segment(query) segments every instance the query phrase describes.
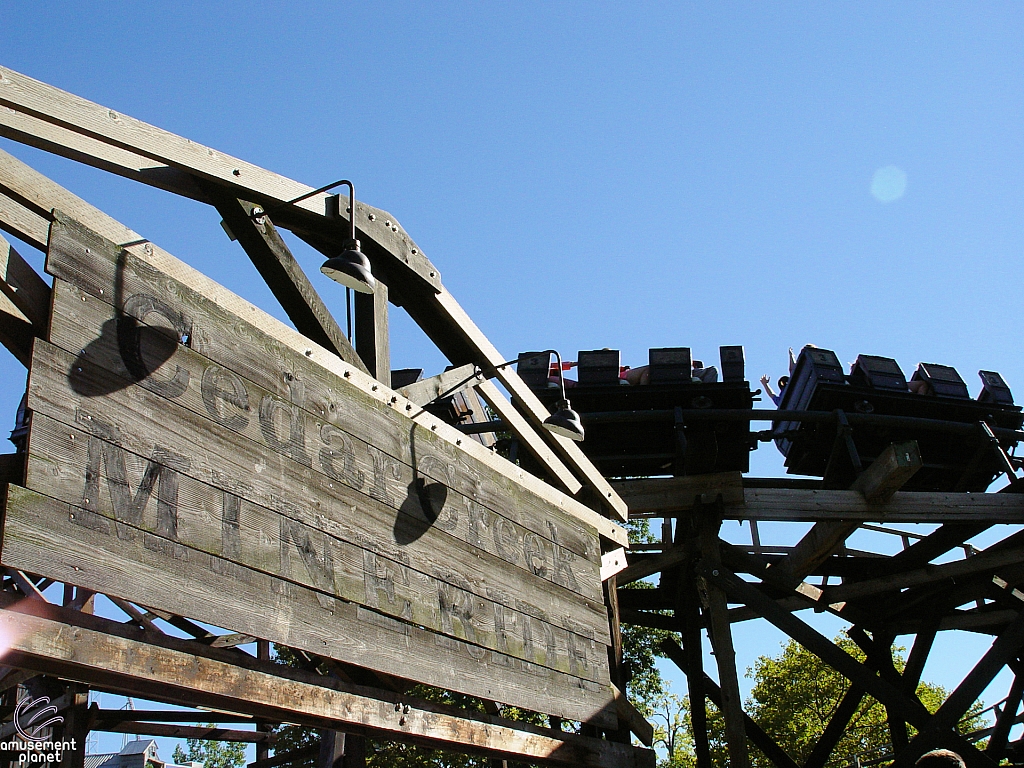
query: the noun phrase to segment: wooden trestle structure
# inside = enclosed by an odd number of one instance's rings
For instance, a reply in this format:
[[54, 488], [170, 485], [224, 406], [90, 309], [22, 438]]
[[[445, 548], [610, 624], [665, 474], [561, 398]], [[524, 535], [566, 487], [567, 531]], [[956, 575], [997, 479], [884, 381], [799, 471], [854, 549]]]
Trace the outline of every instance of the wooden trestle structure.
[[[652, 729], [625, 699], [619, 622], [678, 632], [663, 648], [688, 678], [698, 766], [711, 767], [703, 703], [709, 699], [724, 712], [731, 767], [748, 767], [751, 743], [782, 768], [798, 765], [742, 711], [731, 633], [734, 622], [766, 619], [845, 676], [850, 686], [804, 768], [823, 767], [861, 699], [870, 695], [886, 707], [896, 766], [909, 766], [927, 749], [947, 745], [977, 768], [1024, 757], [1021, 742], [1008, 743], [1024, 692], [1023, 500], [1010, 447], [1021, 438], [1019, 408], [960, 402], [960, 417], [898, 415], [902, 394], [849, 389], [840, 372], [829, 387], [830, 406], [784, 401], [784, 412], [755, 410], [738, 347], [723, 348], [724, 382], [704, 385], [673, 374], [642, 387], [578, 387], [573, 397], [593, 438], [579, 446], [540, 427], [555, 396], [542, 381], [531, 388], [504, 360], [445, 289], [438, 272], [392, 215], [360, 203], [349, 213], [341, 200], [0, 67], [0, 135], [211, 205], [270, 286], [295, 328], [279, 323], [6, 153], [0, 152], [0, 228], [46, 253], [52, 288], [0, 238], [0, 341], [31, 370], [22, 450], [0, 464], [4, 517], [0, 627], [4, 644], [0, 742], [14, 734], [17, 698], [48, 696], [64, 720], [50, 736], [82, 741], [90, 730], [256, 742], [258, 768], [316, 754], [320, 766], [359, 766], [365, 761], [364, 735], [539, 765], [652, 766]], [[351, 213], [378, 282], [373, 294], [356, 294], [354, 347], [296, 263], [276, 228], [286, 229], [328, 256], [344, 248]], [[991, 634], [993, 646], [935, 714], [913, 695], [938, 631]], [[392, 388], [388, 343], [388, 304], [404, 308], [455, 367], [437, 376]], [[792, 446], [791, 462], [820, 460], [822, 480], [744, 478], [749, 450], [773, 439]], [[1016, 674], [984, 747], [955, 726], [1004, 666]], [[938, 526], [924, 536], [902, 531], [905, 548], [894, 556], [848, 550], [844, 542], [862, 528], [919, 523]], [[472, 438], [499, 424], [467, 424], [465, 405], [482, 396], [520, 451], [516, 466]], [[89, 688], [204, 709], [184, 712], [112, 712], [86, 706]], [[861, 664], [799, 617], [808, 608], [844, 619], [868, 660]], [[322, 741], [301, 754], [270, 756], [272, 723], [320, 728]], [[920, 433], [951, 435], [942, 450], [964, 454], [958, 481], [937, 491], [913, 485], [923, 468], [940, 484], [950, 477]], [[409, 698], [413, 682], [459, 691], [483, 701], [481, 713]], [[624, 552], [626, 514], [663, 520], [661, 541]], [[760, 522], [799, 522], [811, 527], [795, 547], [773, 548], [757, 537]], [[718, 534], [725, 519], [750, 522], [751, 546], [727, 543]], [[505, 704], [548, 715], [548, 728], [504, 719]], [[965, 542], [999, 525], [1012, 533], [979, 553]], [[913, 636], [907, 667], [897, 674], [890, 651], [896, 637]], [[288, 668], [271, 659], [271, 642], [292, 648], [302, 666]], [[700, 639], [711, 637], [719, 683], [706, 673]], [[980, 493], [1000, 472], [1012, 480], [1002, 493]], [[93, 612], [99, 594], [123, 616], [114, 619]], [[256, 724], [256, 730], [202, 727], [210, 721]], [[435, 407], [438, 396], [461, 395], [461, 407]], [[961, 546], [971, 556], [931, 564]], [[82, 765], [81, 750], [62, 764]], [[631, 586], [654, 577], [652, 590]]]

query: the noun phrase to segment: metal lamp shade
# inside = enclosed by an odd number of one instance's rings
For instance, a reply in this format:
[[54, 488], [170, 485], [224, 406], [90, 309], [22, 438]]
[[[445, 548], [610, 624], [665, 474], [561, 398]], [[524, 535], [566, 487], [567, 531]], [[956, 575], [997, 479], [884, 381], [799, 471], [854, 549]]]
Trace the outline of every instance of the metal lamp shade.
[[322, 265], [321, 272], [337, 282], [357, 292], [364, 293], [373, 293], [375, 286], [375, 280], [372, 274], [369, 262], [364, 254], [360, 251], [357, 245], [331, 258]]
[[584, 430], [578, 413], [571, 409], [568, 401], [563, 401], [560, 408], [543, 422], [544, 427], [555, 434], [576, 441], [582, 441], [584, 437]]

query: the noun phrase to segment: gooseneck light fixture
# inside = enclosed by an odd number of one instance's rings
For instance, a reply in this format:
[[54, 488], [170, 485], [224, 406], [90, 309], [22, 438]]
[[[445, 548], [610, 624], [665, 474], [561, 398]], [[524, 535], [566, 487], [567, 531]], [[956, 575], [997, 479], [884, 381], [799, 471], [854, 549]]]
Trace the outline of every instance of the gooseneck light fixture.
[[344, 245], [341, 253], [326, 260], [321, 268], [321, 272], [337, 282], [357, 292], [364, 293], [373, 293], [375, 286], [375, 282], [368, 259], [360, 250], [360, 244], [356, 236], [355, 213], [356, 209], [354, 185], [349, 180], [342, 180], [333, 186], [345, 184], [350, 190], [349, 218], [350, 224], [350, 238]]
[[[584, 431], [579, 414], [572, 409], [569, 401], [566, 396], [561, 357], [556, 350], [551, 349], [529, 355], [555, 354], [558, 366], [558, 375], [561, 392], [561, 399], [556, 405], [556, 412], [544, 419], [542, 423], [545, 429], [560, 436], [576, 441], [582, 441], [584, 437]], [[430, 405], [455, 393], [484, 370], [481, 366], [476, 365], [472, 374], [443, 392], [421, 407], [425, 411]], [[519, 358], [488, 366], [488, 368], [500, 369], [519, 362]], [[495, 424], [500, 422], [491, 422]]]
[[558, 352], [553, 349], [541, 351], [541, 354], [554, 354], [556, 358], [558, 378], [561, 391], [561, 399], [556, 405], [557, 410], [543, 421], [543, 426], [550, 432], [575, 441], [582, 441], [584, 437], [584, 430], [578, 413], [571, 409], [571, 405], [566, 395], [566, 391], [561, 358]]

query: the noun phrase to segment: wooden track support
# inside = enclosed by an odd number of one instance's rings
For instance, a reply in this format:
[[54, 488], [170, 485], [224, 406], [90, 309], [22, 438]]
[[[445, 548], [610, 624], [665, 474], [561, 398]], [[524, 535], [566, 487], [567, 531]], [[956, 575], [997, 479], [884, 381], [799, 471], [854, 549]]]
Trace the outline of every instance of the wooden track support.
[[137, 632], [94, 618], [96, 625], [117, 631], [118, 635], [65, 622], [74, 616], [56, 607], [41, 606], [41, 610], [58, 619], [26, 613], [24, 607], [0, 609], [0, 628], [13, 639], [6, 661], [19, 667], [45, 671], [115, 691], [171, 703], [226, 709], [269, 719], [334, 730], [340, 726], [348, 732], [489, 756], [522, 760], [539, 765], [594, 766], [598, 768], [654, 768], [654, 752], [598, 739], [554, 732], [490, 716], [475, 721], [456, 715], [450, 710], [399, 696], [375, 698], [369, 690], [324, 680], [324, 685], [300, 680], [294, 669], [288, 679], [256, 668], [255, 660], [244, 667], [186, 651], [189, 642], [164, 637], [159, 645], [132, 638]]

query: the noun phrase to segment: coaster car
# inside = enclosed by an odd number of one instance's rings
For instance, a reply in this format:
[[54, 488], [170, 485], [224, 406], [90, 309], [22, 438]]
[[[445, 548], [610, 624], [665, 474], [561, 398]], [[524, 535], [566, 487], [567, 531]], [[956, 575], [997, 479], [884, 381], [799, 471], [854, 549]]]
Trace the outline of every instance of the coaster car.
[[847, 376], [834, 351], [806, 346], [800, 353], [788, 385], [783, 389], [779, 409], [787, 415], [772, 425], [778, 448], [786, 457], [787, 473], [824, 477], [824, 487], [843, 488], [852, 483], [860, 467], [867, 467], [889, 444], [917, 440], [924, 465], [904, 486], [904, 490], [935, 491], [983, 491], [1009, 465], [1006, 453], [1016, 446], [1023, 417], [1002, 377], [994, 371], [980, 371], [983, 388], [977, 400], [971, 399], [967, 386], [953, 367], [927, 363], [919, 364], [909, 383], [894, 359], [861, 354]]

